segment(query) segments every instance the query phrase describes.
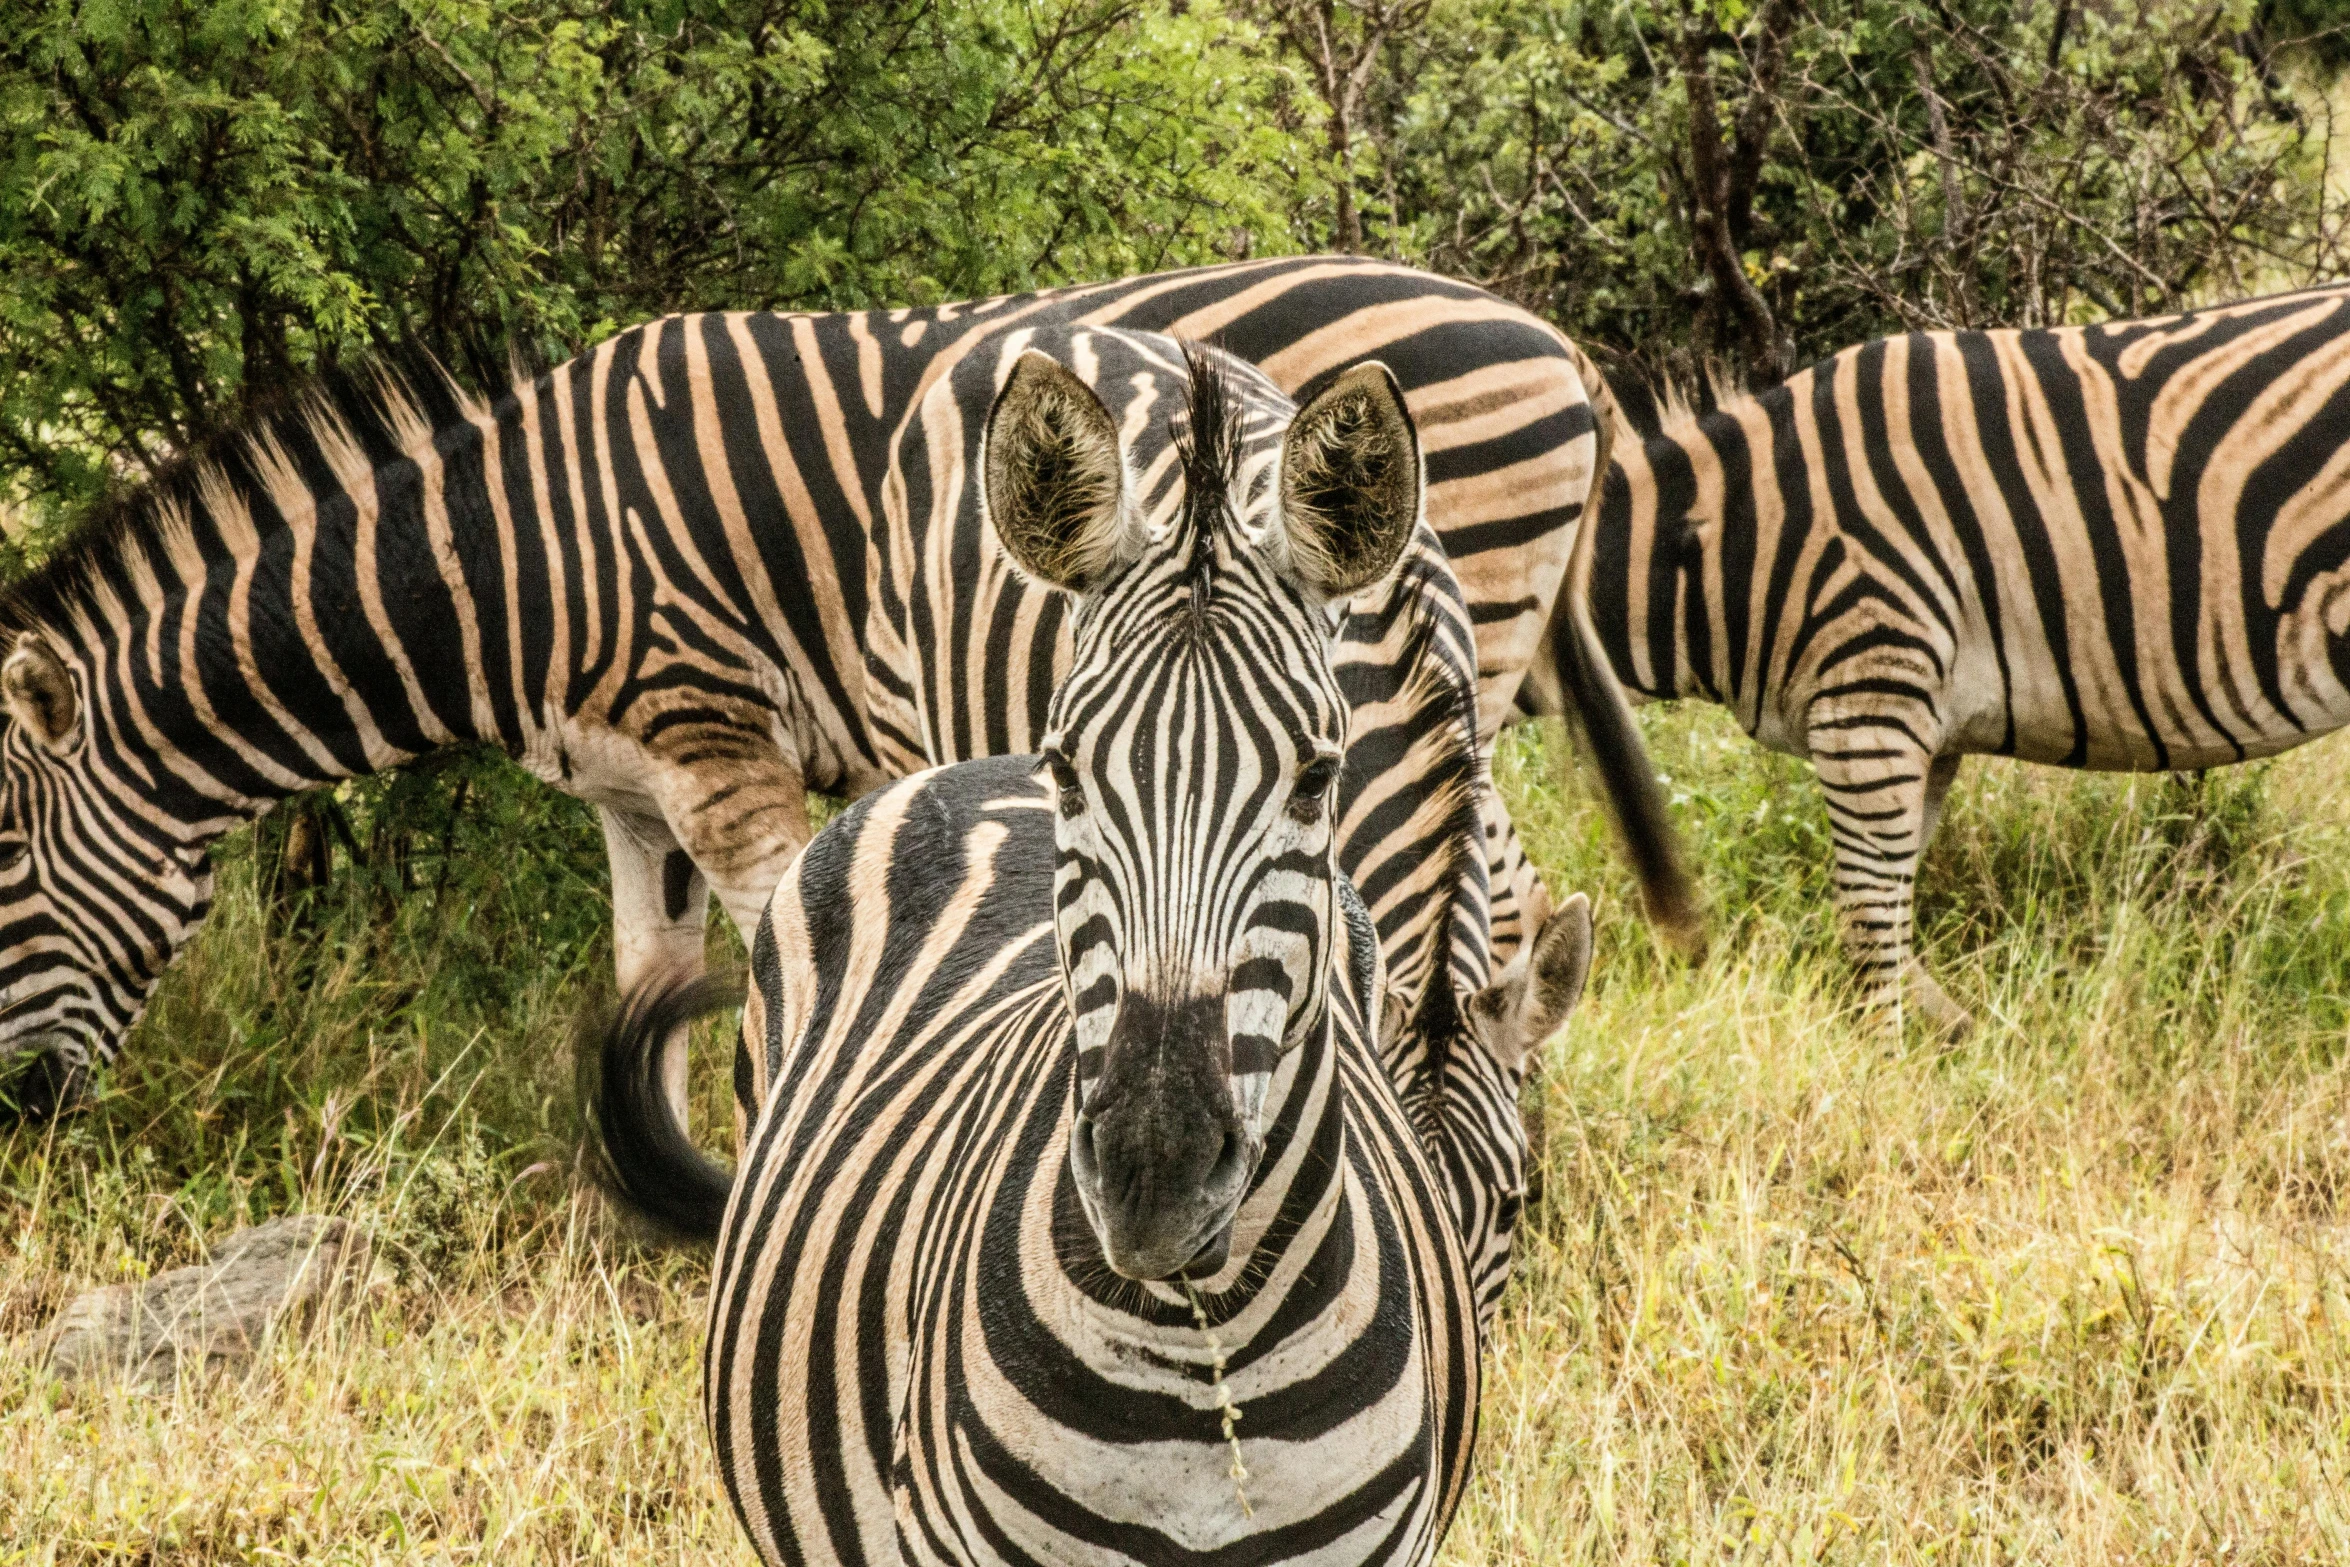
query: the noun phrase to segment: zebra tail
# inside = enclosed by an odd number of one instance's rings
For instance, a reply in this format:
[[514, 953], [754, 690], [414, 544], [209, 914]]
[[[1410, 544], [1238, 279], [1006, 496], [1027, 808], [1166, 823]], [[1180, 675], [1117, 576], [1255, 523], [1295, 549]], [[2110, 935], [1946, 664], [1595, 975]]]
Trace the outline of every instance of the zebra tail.
[[1546, 639], [1554, 654], [1556, 686], [1547, 696], [1579, 730], [1599, 774], [1622, 846], [1638, 880], [1647, 917], [1669, 946], [1693, 960], [1703, 957], [1706, 942], [1702, 898], [1686, 867], [1664, 793], [1623, 690], [1612, 670], [1590, 613], [1590, 591], [1601, 501], [1617, 443], [1627, 424], [1603, 376], [1580, 348], [1568, 341], [1565, 349], [1586, 389], [1597, 427], [1593, 480], [1562, 593]]
[[624, 1205], [678, 1239], [715, 1241], [733, 1183], [733, 1173], [694, 1145], [665, 1091], [663, 1066], [671, 1050], [684, 1051], [689, 1027], [700, 1018], [741, 1006], [745, 987], [740, 977], [673, 974], [638, 985], [613, 1012], [584, 1019], [575, 1039], [575, 1057], [580, 1078], [579, 1102], [589, 1118], [588, 1157], [601, 1186]]

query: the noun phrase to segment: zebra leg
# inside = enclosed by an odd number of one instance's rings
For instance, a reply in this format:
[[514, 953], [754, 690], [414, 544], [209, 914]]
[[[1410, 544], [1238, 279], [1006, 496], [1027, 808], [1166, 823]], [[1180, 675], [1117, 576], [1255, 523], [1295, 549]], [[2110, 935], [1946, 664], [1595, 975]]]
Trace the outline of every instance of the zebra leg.
[[[1945, 993], [1913, 952], [1905, 965], [1903, 976], [1907, 998], [1934, 1029], [1954, 1041], [1972, 1030], [1972, 1016]], [[1933, 838], [1948, 794], [1959, 774], [1963, 758], [1958, 753], [1935, 755], [1928, 769], [1918, 847], [1920, 858]]]
[[[624, 996], [636, 994], [640, 987], [675, 975], [680, 982], [702, 970], [710, 883], [662, 818], [607, 806], [600, 807], [611, 877], [617, 983]], [[684, 1050], [670, 1050], [663, 1060], [663, 1089], [682, 1126], [687, 1106], [686, 1056]]]
[[[1956, 764], [1943, 770], [1938, 756], [1939, 726], [1915, 709], [1838, 710], [1825, 704], [1813, 711], [1807, 743], [1828, 804], [1835, 847], [1835, 890], [1844, 944], [1861, 974], [1867, 1004], [1888, 1014], [1899, 1032], [1906, 981], [1919, 1000], [1919, 1011], [1944, 1031], [1963, 1026], [1965, 1017], [1915, 965], [1912, 950], [1915, 868]], [[1944, 772], [1939, 791], [1933, 787], [1935, 772]]]

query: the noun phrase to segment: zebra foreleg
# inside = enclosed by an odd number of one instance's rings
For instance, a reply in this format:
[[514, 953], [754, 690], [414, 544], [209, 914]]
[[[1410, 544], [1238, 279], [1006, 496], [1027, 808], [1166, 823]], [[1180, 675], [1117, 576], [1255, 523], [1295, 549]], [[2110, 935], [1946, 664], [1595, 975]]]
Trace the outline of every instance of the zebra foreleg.
[[[651, 982], [683, 983], [702, 971], [710, 884], [663, 818], [601, 806], [600, 811], [611, 874], [616, 976], [622, 996], [633, 996]], [[684, 1051], [670, 1051], [663, 1065], [663, 1088], [680, 1125], [686, 1124], [687, 1092]]]
[[1919, 966], [1912, 951], [1915, 870], [1959, 764], [1938, 755], [1939, 729], [1921, 715], [1880, 711], [1840, 714], [1832, 710], [1813, 714], [1808, 745], [1829, 808], [1835, 852], [1834, 887], [1844, 946], [1860, 973], [1867, 1005], [1889, 1017], [1898, 1032], [1906, 999], [1930, 1025], [1948, 1036], [1963, 1033], [1972, 1021]]

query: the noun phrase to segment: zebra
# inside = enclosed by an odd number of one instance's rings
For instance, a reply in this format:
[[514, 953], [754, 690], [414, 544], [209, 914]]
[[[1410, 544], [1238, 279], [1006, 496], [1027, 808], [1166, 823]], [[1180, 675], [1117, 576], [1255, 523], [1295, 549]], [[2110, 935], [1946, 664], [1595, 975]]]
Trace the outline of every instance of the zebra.
[[[957, 424], [978, 460], [946, 474], [947, 504], [982, 513], [1023, 571], [1071, 599], [1076, 643], [1035, 756], [995, 758], [923, 772], [857, 802], [794, 860], [755, 933], [737, 1076], [758, 1079], [764, 1097], [731, 1188], [703, 1186], [652, 1061], [701, 1000], [695, 987], [646, 986], [603, 1040], [605, 1154], [624, 1190], [725, 1209], [713, 1269], [704, 1399], [724, 1480], [749, 1538], [768, 1562], [1167, 1560], [1429, 1561], [1459, 1500], [1474, 1443], [1480, 1360], [1471, 1283], [1450, 1208], [1372, 1046], [1383, 968], [1372, 917], [1333, 864], [1348, 714], [1328, 659], [1336, 600], [1393, 565], [1419, 510], [1416, 446], [1398, 387], [1377, 365], [1354, 369], [1301, 409], [1230, 360], [1097, 333], [1077, 375], [1053, 345], [971, 371], [924, 422]], [[1512, 1014], [1545, 1008], [1540, 980], [1510, 996]]]
[[[1350, 615], [1333, 653], [1334, 672], [1351, 717], [1339, 794], [1338, 865], [1367, 908], [1387, 972], [1377, 1030], [1381, 1059], [1426, 1155], [1448, 1192], [1469, 1266], [1481, 1332], [1489, 1327], [1509, 1277], [1514, 1235], [1528, 1189], [1528, 1147], [1519, 1102], [1534, 1048], [1558, 1028], [1579, 997], [1592, 946], [1588, 899], [1575, 892], [1536, 925], [1531, 939], [1506, 952], [1496, 938], [1482, 824], [1492, 785], [1478, 734], [1474, 645], [1469, 609], [1433, 533], [1422, 523], [1382, 605]], [[1520, 1010], [1530, 988], [1546, 1000], [1531, 1015]]]
[[[598, 805], [611, 864], [616, 963], [622, 985], [699, 958], [711, 891], [746, 934], [792, 853], [808, 840], [805, 790], [852, 796], [919, 765], [1029, 747], [1068, 643], [1065, 611], [1012, 578], [985, 534], [931, 530], [905, 510], [905, 437], [920, 401], [969, 357], [1019, 334], [1087, 322], [1215, 337], [1291, 391], [1315, 391], [1372, 349], [1400, 374], [1428, 451], [1429, 515], [1469, 594], [1487, 742], [1544, 632], [1603, 441], [1584, 395], [1589, 364], [1550, 328], [1480, 291], [1377, 262], [1308, 258], [1249, 263], [915, 311], [674, 316], [631, 330], [488, 403], [427, 364], [349, 373], [83, 524], [38, 573], [0, 594], [0, 1038], [0, 1053], [31, 1058], [13, 1096], [33, 1110], [69, 1102], [92, 1064], [111, 1060], [159, 977], [209, 910], [212, 844], [292, 794], [466, 743], [495, 746], [539, 778]], [[1673, 930], [1696, 923], [1651, 769], [1595, 642], [1582, 637], [1583, 717], [1654, 912]], [[1506, 959], [1549, 911], [1548, 896], [1489, 794], [1495, 952]]]
[[[1332, 651], [1333, 673], [1351, 720], [1338, 786], [1337, 861], [1366, 903], [1388, 971], [1379, 1034], [1382, 1057], [1429, 1158], [1447, 1186], [1470, 1261], [1481, 1325], [1490, 1321], [1508, 1277], [1513, 1236], [1526, 1191], [1526, 1138], [1517, 1103], [1533, 1049], [1558, 1026], [1518, 1017], [1515, 1005], [1530, 984], [1551, 998], [1542, 1016], [1562, 1020], [1580, 992], [1560, 976], [1582, 973], [1590, 958], [1589, 900], [1576, 893], [1541, 925], [1538, 940], [1497, 966], [1483, 824], [1491, 784], [1478, 734], [1474, 631], [1468, 606], [1435, 534], [1421, 522], [1396, 569], [1394, 591], [1346, 616]], [[706, 1202], [655, 1211], [673, 1229], [698, 1237], [714, 1233], [716, 1208], [731, 1177], [712, 1163], [689, 1159]], [[749, 1061], [736, 1079], [737, 1132], [746, 1131], [770, 1087], [762, 1062]], [[1115, 335], [1089, 334], [1054, 346], [1093, 365], [1127, 347]], [[671, 1083], [683, 1065], [673, 1053]]]
[[2156, 318], [2059, 329], [1921, 333], [1869, 342], [1618, 451], [1594, 525], [1589, 604], [1616, 675], [1639, 696], [1720, 702], [1764, 746], [1813, 761], [1831, 812], [1841, 932], [1872, 1002], [1898, 1021], [1905, 998], [1938, 1029], [1961, 1035], [1972, 1023], [1912, 954], [1913, 877], [1965, 755], [1986, 754], [2094, 770], [2197, 770], [2279, 752], [2350, 723], [2350, 286], [2331, 286]]

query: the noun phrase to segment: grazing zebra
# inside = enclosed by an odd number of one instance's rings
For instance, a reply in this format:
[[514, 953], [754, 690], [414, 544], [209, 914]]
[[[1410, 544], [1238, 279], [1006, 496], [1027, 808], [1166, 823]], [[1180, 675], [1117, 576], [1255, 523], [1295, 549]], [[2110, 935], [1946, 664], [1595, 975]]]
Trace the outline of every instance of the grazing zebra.
[[[1334, 672], [1350, 713], [1338, 835], [1338, 865], [1368, 907], [1388, 973], [1378, 1037], [1383, 1062], [1429, 1159], [1450, 1195], [1469, 1266], [1481, 1329], [1489, 1324], [1509, 1275], [1513, 1236], [1527, 1187], [1527, 1141], [1518, 1099], [1532, 1052], [1574, 1005], [1591, 949], [1588, 903], [1580, 892], [1567, 899], [1496, 974], [1501, 948], [1491, 921], [1493, 897], [1481, 825], [1491, 786], [1478, 736], [1474, 647], [1468, 607], [1433, 535], [1423, 524], [1399, 568], [1398, 587], [1377, 609], [1351, 615], [1333, 654]], [[1542, 1011], [1522, 1015], [1518, 1005], [1530, 984], [1546, 999]]]
[[[1291, 392], [1313, 391], [1372, 351], [1398, 372], [1427, 448], [1429, 516], [1469, 594], [1488, 739], [1543, 634], [1600, 447], [1573, 349], [1546, 326], [1478, 290], [1376, 262], [1312, 258], [1237, 265], [920, 311], [679, 316], [637, 328], [487, 404], [429, 370], [348, 378], [85, 525], [36, 576], [0, 594], [0, 689], [10, 717], [0, 756], [0, 1053], [38, 1053], [15, 1097], [35, 1107], [69, 1098], [89, 1062], [111, 1058], [156, 981], [208, 909], [211, 843], [293, 793], [470, 742], [497, 746], [539, 777], [600, 806], [612, 868], [617, 962], [624, 985], [699, 958], [710, 889], [745, 932], [807, 832], [805, 789], [852, 795], [930, 762], [1032, 748], [1069, 640], [1065, 609], [1012, 575], [984, 530], [938, 526], [906, 505], [911, 461], [961, 461], [951, 442], [909, 451], [916, 409], [970, 359], [1000, 357], [1021, 335], [1093, 323], [1214, 337]], [[1651, 771], [1594, 641], [1583, 640], [1584, 717], [1655, 912], [1676, 928], [1692, 922]], [[1496, 947], [1506, 955], [1549, 905], [1504, 816], [1489, 809]]]
[[2167, 317], [2052, 330], [1918, 334], [1868, 343], [1623, 451], [1603, 490], [1588, 598], [1620, 680], [1648, 698], [1700, 697], [1726, 705], [1765, 746], [1813, 760], [1831, 811], [1844, 938], [1880, 1005], [1908, 996], [1935, 1024], [1957, 1033], [1969, 1022], [1911, 955], [1914, 868], [1967, 753], [2102, 770], [2199, 769], [2278, 752], [2350, 723], [2350, 287], [2329, 287]]
[[[722, 1473], [747, 1532], [768, 1562], [1428, 1561], [1459, 1499], [1474, 1437], [1479, 1369], [1473, 1298], [1451, 1211], [1370, 1044], [1382, 963], [1370, 915], [1335, 869], [1335, 793], [1349, 718], [1327, 658], [1337, 600], [1390, 567], [1420, 508], [1416, 449], [1397, 389], [1376, 366], [1352, 371], [1298, 413], [1266, 383], [1205, 352], [1174, 366], [1171, 344], [1097, 334], [1048, 345], [1087, 369], [1083, 379], [1040, 352], [1015, 362], [989, 410], [990, 367], [924, 415], [961, 424], [980, 454], [950, 503], [984, 513], [1024, 572], [1070, 597], [1076, 644], [1034, 757], [998, 758], [925, 773], [864, 799], [826, 829], [788, 871], [755, 935], [738, 1075], [766, 1086], [718, 1236], [704, 1392]], [[650, 1064], [700, 994], [642, 991], [607, 1039], [600, 1126], [623, 1188], [689, 1210], [715, 1203]], [[1545, 1009], [1539, 981], [1503, 999], [1517, 1016]]]

